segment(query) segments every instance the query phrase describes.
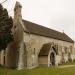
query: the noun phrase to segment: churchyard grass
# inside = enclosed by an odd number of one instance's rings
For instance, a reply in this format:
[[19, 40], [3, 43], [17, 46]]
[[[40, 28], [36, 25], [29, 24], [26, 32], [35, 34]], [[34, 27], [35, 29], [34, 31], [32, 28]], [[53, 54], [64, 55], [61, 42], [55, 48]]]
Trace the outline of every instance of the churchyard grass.
[[21, 70], [9, 69], [1, 67], [0, 68], [0, 75], [75, 75], [75, 67], [74, 66], [72, 67], [63, 68], [53, 67], [50, 68], [46, 67], [38, 67], [30, 70], [26, 70], [25, 68], [25, 70]]

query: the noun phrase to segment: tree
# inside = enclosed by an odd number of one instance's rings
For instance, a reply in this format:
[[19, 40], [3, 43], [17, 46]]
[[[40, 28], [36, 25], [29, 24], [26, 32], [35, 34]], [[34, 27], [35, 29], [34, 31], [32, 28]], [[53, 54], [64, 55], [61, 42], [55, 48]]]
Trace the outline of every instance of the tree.
[[13, 36], [11, 30], [11, 29], [13, 25], [13, 21], [11, 17], [10, 18], [6, 9], [2, 7], [1, 3], [0, 5], [0, 50], [4, 49], [5, 50], [8, 44], [9, 43], [13, 40]]

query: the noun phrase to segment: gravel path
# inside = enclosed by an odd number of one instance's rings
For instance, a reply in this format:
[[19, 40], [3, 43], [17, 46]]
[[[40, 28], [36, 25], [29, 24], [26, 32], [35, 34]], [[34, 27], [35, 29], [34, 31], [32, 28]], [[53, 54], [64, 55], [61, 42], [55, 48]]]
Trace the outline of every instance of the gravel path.
[[75, 66], [75, 65], [63, 65], [65, 66], [60, 66], [57, 68], [64, 68], [71, 67]]

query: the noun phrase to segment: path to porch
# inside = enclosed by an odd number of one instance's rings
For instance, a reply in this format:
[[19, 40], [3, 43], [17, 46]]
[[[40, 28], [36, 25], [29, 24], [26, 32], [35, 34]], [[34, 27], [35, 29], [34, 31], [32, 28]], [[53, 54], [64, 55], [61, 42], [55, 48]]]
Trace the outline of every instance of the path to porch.
[[75, 66], [75, 65], [63, 65], [61, 66], [57, 67], [59, 68], [66, 68]]

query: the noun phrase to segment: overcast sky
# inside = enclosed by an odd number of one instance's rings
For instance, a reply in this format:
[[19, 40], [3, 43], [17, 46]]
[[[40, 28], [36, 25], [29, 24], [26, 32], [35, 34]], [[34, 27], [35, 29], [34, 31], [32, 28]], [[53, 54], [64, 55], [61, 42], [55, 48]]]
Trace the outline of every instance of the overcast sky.
[[[65, 33], [68, 34], [71, 38], [75, 40], [75, 0], [17, 0], [18, 1], [22, 4], [22, 13], [23, 19], [25, 19], [41, 25], [48, 27], [52, 29], [57, 30], [61, 32], [63, 32], [63, 29]], [[8, 9], [10, 15], [13, 15], [13, 10], [16, 0], [12, 0], [8, 0], [7, 2], [3, 4], [4, 7]]]

